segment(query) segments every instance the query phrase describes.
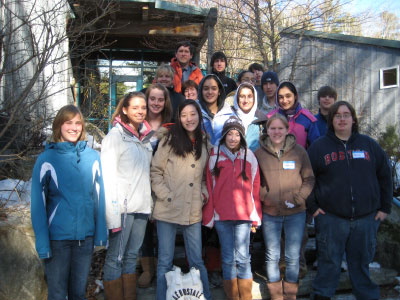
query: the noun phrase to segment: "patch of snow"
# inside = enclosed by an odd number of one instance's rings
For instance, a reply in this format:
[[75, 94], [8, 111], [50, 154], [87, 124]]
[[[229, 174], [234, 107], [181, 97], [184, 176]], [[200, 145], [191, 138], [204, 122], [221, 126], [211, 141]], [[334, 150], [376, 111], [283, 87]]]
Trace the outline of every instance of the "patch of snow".
[[87, 141], [88, 139], [87, 145], [91, 148], [95, 150], [96, 150], [100, 151], [101, 149], [101, 144], [98, 143], [93, 136], [87, 133], [86, 135]]
[[378, 269], [382, 268], [381, 267], [381, 265], [377, 262], [373, 262], [369, 264], [369, 268]]

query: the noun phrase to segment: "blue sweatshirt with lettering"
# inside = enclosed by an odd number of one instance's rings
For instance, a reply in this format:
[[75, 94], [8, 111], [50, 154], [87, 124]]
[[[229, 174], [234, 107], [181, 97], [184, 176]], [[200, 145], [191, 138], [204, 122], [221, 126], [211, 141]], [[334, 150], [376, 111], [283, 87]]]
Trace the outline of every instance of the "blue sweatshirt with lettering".
[[390, 213], [393, 194], [391, 171], [388, 159], [385, 153], [375, 140], [365, 135], [353, 132], [348, 141], [344, 142], [337, 138], [333, 131], [328, 130], [327, 134], [317, 140], [309, 147], [308, 152], [316, 180], [314, 188], [307, 200], [307, 210], [312, 214], [319, 208], [337, 216], [349, 219], [356, 219], [378, 211]]

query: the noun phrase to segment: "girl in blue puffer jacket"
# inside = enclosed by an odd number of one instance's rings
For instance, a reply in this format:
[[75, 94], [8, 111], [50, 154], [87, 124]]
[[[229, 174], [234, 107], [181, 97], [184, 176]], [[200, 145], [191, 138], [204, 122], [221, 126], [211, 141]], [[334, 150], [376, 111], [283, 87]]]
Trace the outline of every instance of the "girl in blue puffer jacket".
[[45, 271], [47, 276], [48, 290], [48, 299], [67, 299], [85, 299], [87, 279], [89, 274], [93, 249], [93, 245], [106, 245], [107, 239], [107, 231], [105, 219], [105, 200], [100, 158], [96, 151], [88, 147], [85, 138], [85, 129], [83, 116], [77, 107], [70, 104], [60, 109], [53, 122], [53, 142], [47, 144], [45, 150], [38, 158], [35, 164], [32, 176], [31, 209], [32, 223], [36, 239], [36, 249], [40, 258], [44, 259]]

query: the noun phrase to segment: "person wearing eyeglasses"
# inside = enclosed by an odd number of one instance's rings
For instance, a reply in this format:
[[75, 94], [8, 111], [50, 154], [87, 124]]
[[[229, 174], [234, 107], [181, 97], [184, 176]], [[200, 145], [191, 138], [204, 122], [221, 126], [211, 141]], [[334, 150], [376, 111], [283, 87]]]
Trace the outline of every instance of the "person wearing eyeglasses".
[[[248, 83], [254, 86], [256, 84], [256, 80], [254, 75], [251, 71], [247, 70], [244, 70], [239, 73], [237, 77], [237, 81], [236, 83], [238, 88], [242, 83]], [[234, 100], [236, 92], [236, 90], [234, 90], [232, 91], [226, 95], [225, 102], [226, 103], [230, 106], [233, 106], [234, 104]]]
[[379, 288], [371, 279], [369, 273], [369, 264], [373, 259], [375, 251], [377, 231], [379, 225], [391, 211], [392, 195], [392, 183], [391, 172], [387, 156], [381, 147], [371, 138], [358, 132], [358, 121], [354, 108], [348, 102], [340, 101], [331, 106], [328, 116], [328, 133], [316, 141], [309, 147], [308, 152], [316, 180], [313, 191], [307, 200], [307, 211], [315, 217], [316, 235], [318, 243], [318, 263], [317, 274], [313, 283], [313, 289], [314, 299], [330, 299], [334, 296], [340, 277], [342, 256], [346, 253], [349, 275], [352, 285], [352, 291], [357, 300], [380, 299]]

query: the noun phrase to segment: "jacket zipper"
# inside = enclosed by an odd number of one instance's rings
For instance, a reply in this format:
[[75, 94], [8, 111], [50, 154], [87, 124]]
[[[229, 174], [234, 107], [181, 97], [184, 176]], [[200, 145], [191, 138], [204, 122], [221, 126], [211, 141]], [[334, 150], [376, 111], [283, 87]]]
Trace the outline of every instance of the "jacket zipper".
[[[351, 220], [355, 219], [354, 218], [355, 211], [354, 202], [355, 204], [353, 193], [352, 184], [350, 183], [351, 201]], [[350, 163], [347, 151], [347, 143], [342, 143], [345, 149], [346, 162], [347, 162], [349, 173], [350, 171]]]

